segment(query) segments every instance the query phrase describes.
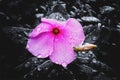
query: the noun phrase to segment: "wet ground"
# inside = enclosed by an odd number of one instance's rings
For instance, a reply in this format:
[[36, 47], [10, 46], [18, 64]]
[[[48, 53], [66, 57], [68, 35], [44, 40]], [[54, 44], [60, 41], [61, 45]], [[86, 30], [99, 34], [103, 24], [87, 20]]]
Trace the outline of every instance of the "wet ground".
[[[120, 72], [120, 55], [119, 57], [120, 51], [120, 2], [117, 0], [63, 0], [11, 0], [0, 0], [0, 54], [0, 80], [119, 80]], [[63, 21], [71, 17], [77, 19], [83, 26], [86, 37], [84, 44], [85, 43], [92, 43], [97, 45], [98, 47], [96, 49], [84, 53], [80, 52], [77, 53], [77, 58], [74, 62], [69, 65], [67, 69], [63, 68], [62, 67], [52, 63], [47, 59], [38, 59], [31, 55], [25, 48], [26, 42], [28, 38], [28, 34], [34, 29], [34, 27], [40, 23], [40, 18], [43, 18], [41, 17], [53, 18], [59, 20], [63, 20]]]

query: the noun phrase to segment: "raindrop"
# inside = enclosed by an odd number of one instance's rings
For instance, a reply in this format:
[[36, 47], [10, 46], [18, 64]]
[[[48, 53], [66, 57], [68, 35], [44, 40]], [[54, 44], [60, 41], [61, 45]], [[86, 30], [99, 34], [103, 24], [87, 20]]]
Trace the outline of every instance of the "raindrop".
[[96, 59], [93, 59], [93, 63], [96, 63], [97, 62]]
[[38, 33], [41, 29], [42, 28], [37, 28]]
[[62, 66], [65, 67], [68, 65], [66, 63], [62, 63]]
[[41, 18], [45, 15], [41, 13], [37, 13], [39, 14], [36, 14], [37, 19], [38, 18]]
[[46, 58], [48, 55], [45, 55]]
[[36, 69], [39, 71], [41, 71], [41, 68], [39, 67]]
[[103, 28], [106, 26], [102, 25]]
[[37, 11], [38, 11], [38, 8], [34, 9]]
[[29, 48], [29, 46], [28, 44], [26, 48]]
[[35, 65], [37, 62], [38, 61], [34, 61]]
[[93, 73], [94, 71], [94, 73], [98, 71], [96, 70], [92, 70]]
[[43, 56], [39, 55], [36, 57], [40, 58]]
[[44, 68], [47, 70], [48, 70], [48, 67]]
[[54, 18], [58, 19], [60, 17], [57, 16]]
[[95, 36], [91, 39], [95, 41], [97, 38]]
[[20, 37], [23, 36], [19, 34], [18, 36]]
[[99, 28], [101, 25], [101, 23], [98, 23]]
[[54, 62], [57, 64], [58, 64], [58, 62]]
[[82, 50], [82, 54], [85, 54], [87, 52], [83, 51]]

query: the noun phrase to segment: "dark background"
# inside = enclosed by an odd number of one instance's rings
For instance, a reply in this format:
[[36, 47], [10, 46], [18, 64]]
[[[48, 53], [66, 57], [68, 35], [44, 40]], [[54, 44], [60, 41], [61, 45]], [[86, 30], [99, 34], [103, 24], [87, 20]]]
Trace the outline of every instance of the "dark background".
[[[26, 40], [27, 39], [23, 38], [27, 36], [21, 32], [23, 32], [22, 29], [19, 33], [19, 29], [16, 31], [11, 32], [11, 30], [6, 30], [12, 27], [21, 27], [29, 29], [33, 29], [39, 22], [39, 18], [44, 17], [48, 14], [45, 14], [48, 12], [50, 8], [48, 7], [51, 5], [55, 5], [52, 3], [56, 1], [55, 0], [51, 0], [47, 1], [43, 0], [0, 0], [0, 80], [21, 80], [25, 79], [23, 77], [26, 72], [24, 70], [18, 71], [16, 67], [24, 62], [31, 57], [33, 57], [25, 48]], [[119, 78], [120, 74], [120, 8], [120, 4], [119, 0], [80, 0], [80, 2], [78, 5], [77, 2], [78, 0], [72, 1], [74, 0], [60, 0], [64, 3], [60, 3], [66, 5], [66, 12], [71, 16], [69, 17], [73, 17], [77, 19], [82, 19], [82, 17], [87, 16], [95, 16], [98, 20], [99, 21], [92, 19], [80, 21], [83, 26], [87, 26], [90, 27], [90, 25], [95, 26], [97, 25], [95, 24], [101, 23], [102, 25], [99, 31], [97, 27], [98, 32], [94, 32], [96, 33], [91, 35], [93, 36], [97, 36], [97, 40], [93, 41], [86, 38], [86, 41], [97, 44], [98, 45], [98, 49], [97, 49], [93, 52], [97, 53], [96, 55], [98, 59], [99, 60], [104, 63], [108, 65], [113, 69], [114, 73], [112, 73], [116, 75], [116, 78]], [[91, 28], [85, 28], [86, 35], [91, 34]], [[72, 8], [72, 6], [76, 6], [79, 11], [78, 11], [74, 8]], [[102, 79], [105, 80], [113, 80], [111, 79]], [[86, 7], [85, 4], [89, 4]], [[39, 17], [36, 15], [40, 15]], [[69, 12], [72, 11], [73, 13]], [[89, 31], [86, 30], [90, 29]], [[43, 7], [40, 6], [43, 5]], [[45, 6], [46, 5], [47, 5], [49, 6]], [[80, 7], [77, 6], [79, 5]], [[104, 7], [107, 6], [109, 7]], [[37, 79], [40, 80], [42, 79]]]

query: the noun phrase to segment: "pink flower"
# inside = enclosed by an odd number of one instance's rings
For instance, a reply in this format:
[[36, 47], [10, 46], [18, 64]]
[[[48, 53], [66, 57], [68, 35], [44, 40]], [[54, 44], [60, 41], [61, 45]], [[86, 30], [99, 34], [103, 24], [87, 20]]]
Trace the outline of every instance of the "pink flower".
[[82, 26], [81, 25], [76, 19], [72, 18], [71, 18], [64, 22], [55, 20], [53, 19], [49, 19], [43, 18], [42, 17], [41, 22], [30, 34], [29, 37], [30, 37], [27, 43], [27, 47], [26, 47], [28, 50], [30, 52], [35, 56], [39, 58], [45, 58], [49, 56], [50, 60], [55, 63], [63, 66], [64, 67], [65, 67], [72, 62], [75, 58], [74, 50], [73, 47], [76, 46], [81, 45], [83, 42], [85, 37]]

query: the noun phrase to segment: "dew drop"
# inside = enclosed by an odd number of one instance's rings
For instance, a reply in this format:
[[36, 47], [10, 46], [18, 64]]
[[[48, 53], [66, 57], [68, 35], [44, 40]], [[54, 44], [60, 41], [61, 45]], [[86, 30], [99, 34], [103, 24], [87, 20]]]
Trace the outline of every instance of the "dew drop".
[[97, 62], [96, 59], [92, 59], [94, 60], [91, 62], [96, 63]]
[[58, 64], [58, 62], [54, 62], [57, 64]]
[[34, 9], [37, 11], [38, 11], [38, 8]]
[[36, 69], [39, 71], [41, 71], [41, 68], [39, 67]]
[[99, 28], [101, 25], [101, 23], [98, 23]]
[[58, 19], [60, 17], [57, 16], [54, 18]]
[[48, 70], [48, 67], [44, 68], [47, 70]]
[[82, 50], [82, 54], [85, 54], [87, 52], [83, 51]]
[[68, 65], [66, 63], [62, 63], [62, 66], [65, 67]]
[[29, 45], [27, 45], [26, 48], [29, 48]]
[[39, 55], [36, 57], [40, 58], [43, 56]]
[[35, 65], [37, 62], [38, 61], [34, 61]]
[[41, 29], [42, 28], [37, 28], [38, 33]]
[[19, 34], [18, 36], [20, 37], [23, 36]]
[[48, 55], [45, 55], [46, 58]]
[[97, 38], [94, 36], [92, 39], [95, 41]]

